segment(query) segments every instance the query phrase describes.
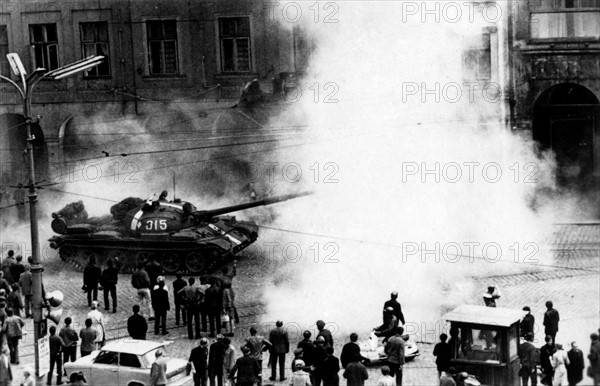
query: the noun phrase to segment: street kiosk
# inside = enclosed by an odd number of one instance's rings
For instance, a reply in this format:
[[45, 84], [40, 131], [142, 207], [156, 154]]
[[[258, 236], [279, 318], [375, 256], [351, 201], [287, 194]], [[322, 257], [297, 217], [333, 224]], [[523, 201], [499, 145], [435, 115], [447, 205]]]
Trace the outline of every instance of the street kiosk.
[[485, 385], [520, 386], [520, 380], [518, 375], [520, 364], [518, 355], [519, 335], [519, 323], [524, 311], [514, 309], [490, 307], [471, 305], [462, 305], [443, 316], [451, 324], [449, 342], [452, 352], [450, 366], [454, 367], [460, 372], [464, 371], [475, 376]]

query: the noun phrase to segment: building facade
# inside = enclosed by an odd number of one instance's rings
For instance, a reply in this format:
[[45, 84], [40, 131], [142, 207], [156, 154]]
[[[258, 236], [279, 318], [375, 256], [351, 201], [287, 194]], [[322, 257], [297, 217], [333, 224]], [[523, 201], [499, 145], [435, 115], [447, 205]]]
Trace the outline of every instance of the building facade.
[[556, 156], [558, 177], [562, 182], [597, 188], [600, 176], [600, 2], [593, 0], [529, 0], [516, 2], [512, 14], [513, 41], [511, 45], [512, 66], [513, 110], [512, 122], [515, 128], [530, 131], [533, 138], [545, 149], [552, 149]]
[[[32, 102], [32, 114], [42, 116], [36, 135], [39, 142], [36, 151], [37, 157], [48, 157], [47, 163], [64, 160], [63, 146], [66, 139], [94, 124], [94, 117], [113, 117], [115, 125], [122, 120], [131, 120], [142, 126], [160, 127], [185, 115], [189, 119], [205, 119], [208, 112], [231, 106], [231, 101], [237, 99], [244, 84], [258, 78], [262, 85], [271, 85], [280, 72], [298, 72], [295, 49], [298, 45], [293, 28], [272, 15], [272, 8], [261, 1], [110, 0], [46, 1], [19, 0], [0, 4], [0, 73], [16, 80], [6, 60], [6, 53], [17, 52], [28, 71], [41, 67], [51, 70], [92, 55], [101, 55], [106, 58], [101, 65], [60, 81], [44, 80], [38, 84]], [[3, 173], [12, 168], [11, 163], [20, 162], [14, 151], [24, 147], [24, 130], [15, 130], [22, 122], [21, 99], [12, 86], [0, 81], [0, 118], [5, 129], [1, 135], [5, 144], [2, 151]]]

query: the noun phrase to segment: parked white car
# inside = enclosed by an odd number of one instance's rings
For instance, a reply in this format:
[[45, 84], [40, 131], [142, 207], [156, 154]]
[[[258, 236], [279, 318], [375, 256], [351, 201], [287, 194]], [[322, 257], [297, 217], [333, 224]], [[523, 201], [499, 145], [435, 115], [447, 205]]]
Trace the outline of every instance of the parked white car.
[[73, 362], [66, 363], [64, 367], [67, 374], [67, 379], [72, 381], [80, 371], [84, 374], [87, 385], [136, 386], [143, 386], [151, 384], [150, 374], [152, 365], [156, 358], [154, 353], [160, 348], [167, 360], [167, 371], [168, 385], [182, 386], [187, 385], [193, 385], [193, 378], [186, 374], [187, 360], [169, 357], [165, 346], [171, 342], [160, 342], [126, 339], [106, 344], [103, 348]]
[[[373, 331], [371, 332], [369, 340], [361, 342], [359, 345], [361, 350], [360, 354], [364, 357], [368, 358], [371, 364], [380, 364], [386, 362], [387, 356], [384, 350], [385, 346], [381, 342], [384, 338], [378, 338]], [[407, 333], [401, 336], [406, 341], [405, 350], [405, 361], [412, 361], [416, 356], [420, 355], [418, 347], [416, 343]]]

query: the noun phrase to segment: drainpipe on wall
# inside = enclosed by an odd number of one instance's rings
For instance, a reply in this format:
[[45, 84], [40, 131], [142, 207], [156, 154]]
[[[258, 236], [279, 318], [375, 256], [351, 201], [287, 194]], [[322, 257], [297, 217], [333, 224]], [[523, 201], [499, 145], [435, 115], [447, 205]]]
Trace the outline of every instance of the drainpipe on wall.
[[508, 12], [508, 24], [507, 35], [508, 54], [509, 88], [509, 92], [508, 99], [510, 115], [509, 122], [511, 130], [515, 129], [516, 124], [515, 113], [515, 107], [516, 103], [515, 98], [514, 67], [514, 41], [513, 14], [513, 10], [510, 6]]
[[[137, 74], [136, 72], [135, 65], [134, 46], [135, 48], [133, 37], [133, 28], [132, 15], [131, 6], [132, 8], [131, 0], [128, 0], [128, 8], [130, 27], [130, 44], [131, 42], [130, 51], [131, 61], [132, 73], [132, 77], [133, 87], [132, 94], [137, 95], [137, 89], [136, 78]], [[136, 117], [138, 114], [138, 99], [134, 97], [134, 106]]]

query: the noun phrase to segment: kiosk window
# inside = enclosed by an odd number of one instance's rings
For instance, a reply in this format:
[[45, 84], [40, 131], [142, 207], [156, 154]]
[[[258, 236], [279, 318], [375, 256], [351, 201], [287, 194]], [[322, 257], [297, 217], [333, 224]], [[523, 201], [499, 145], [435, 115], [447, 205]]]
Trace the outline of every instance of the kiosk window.
[[501, 332], [490, 329], [474, 329], [463, 327], [459, 329], [457, 343], [457, 358], [464, 360], [480, 361], [492, 363], [500, 363], [504, 361], [501, 355], [501, 348], [503, 344]]

